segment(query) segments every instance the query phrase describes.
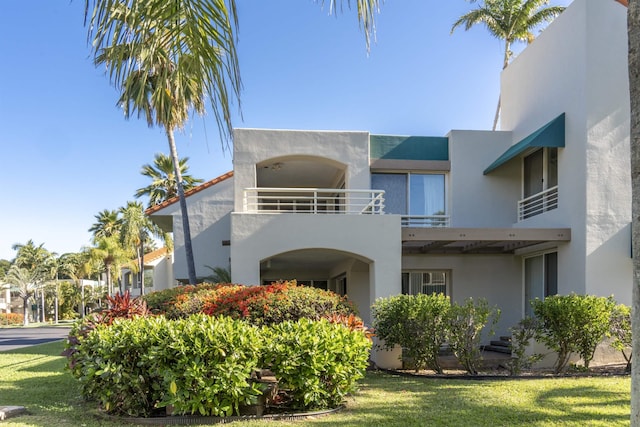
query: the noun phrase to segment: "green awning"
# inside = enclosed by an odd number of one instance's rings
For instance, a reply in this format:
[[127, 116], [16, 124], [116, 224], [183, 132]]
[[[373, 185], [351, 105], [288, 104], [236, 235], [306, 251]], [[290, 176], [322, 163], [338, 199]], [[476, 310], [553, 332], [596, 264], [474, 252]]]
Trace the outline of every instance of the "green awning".
[[483, 174], [486, 175], [524, 152], [530, 148], [543, 147], [565, 147], [565, 113], [562, 114], [520, 141], [512, 146], [499, 157], [488, 167], [484, 170]]

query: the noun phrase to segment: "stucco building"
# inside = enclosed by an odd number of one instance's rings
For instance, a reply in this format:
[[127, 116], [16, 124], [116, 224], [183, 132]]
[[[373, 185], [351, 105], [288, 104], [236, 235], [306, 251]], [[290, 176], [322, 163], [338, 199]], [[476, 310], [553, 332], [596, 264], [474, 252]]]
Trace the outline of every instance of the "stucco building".
[[[447, 135], [432, 137], [375, 135], [364, 132], [343, 132], [237, 129], [234, 133], [234, 170], [187, 193], [197, 275], [208, 276], [210, 267], [231, 267], [233, 282], [255, 285], [280, 279], [297, 279], [299, 283], [346, 293], [357, 305], [365, 322], [371, 322], [370, 305], [378, 298], [401, 293], [444, 292], [457, 302], [470, 297], [485, 298], [503, 312], [496, 331], [503, 334], [529, 312], [529, 299], [573, 292], [615, 297], [618, 302], [630, 304], [632, 277], [631, 250], [631, 194], [629, 152], [629, 93], [627, 71], [626, 8], [613, 1], [577, 0], [502, 72], [501, 131], [451, 130]], [[174, 199], [148, 211], [152, 219], [174, 235], [175, 244], [174, 278], [187, 278], [179, 206]]]

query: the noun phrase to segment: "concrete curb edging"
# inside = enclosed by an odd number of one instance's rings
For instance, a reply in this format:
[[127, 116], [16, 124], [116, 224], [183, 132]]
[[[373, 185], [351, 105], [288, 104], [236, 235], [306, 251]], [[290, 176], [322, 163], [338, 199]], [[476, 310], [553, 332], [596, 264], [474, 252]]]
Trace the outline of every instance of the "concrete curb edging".
[[22, 406], [0, 406], [0, 421], [2, 421], [8, 418], [15, 417], [20, 415], [26, 413], [26, 408]]

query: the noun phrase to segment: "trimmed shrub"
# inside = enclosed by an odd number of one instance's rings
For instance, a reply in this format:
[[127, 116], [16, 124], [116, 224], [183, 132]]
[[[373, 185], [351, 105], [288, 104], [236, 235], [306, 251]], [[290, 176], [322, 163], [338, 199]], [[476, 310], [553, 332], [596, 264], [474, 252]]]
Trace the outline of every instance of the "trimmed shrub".
[[109, 308], [100, 312], [90, 314], [79, 322], [75, 323], [70, 332], [67, 339], [66, 348], [61, 354], [69, 359], [69, 366], [73, 367], [75, 364], [78, 350], [81, 340], [100, 324], [110, 325], [117, 319], [131, 319], [137, 317], [150, 315], [145, 300], [138, 298], [132, 298], [128, 290], [123, 294], [119, 293], [112, 297], [106, 296]]
[[[182, 285], [160, 291], [151, 292], [142, 297], [146, 302], [149, 309], [153, 314], [163, 314], [169, 318], [187, 317], [180, 310], [174, 307], [180, 303], [183, 303], [191, 298], [191, 295], [201, 292], [210, 291], [223, 285], [203, 283], [198, 285]], [[192, 310], [186, 310], [190, 315]]]
[[133, 416], [150, 416], [157, 402], [162, 400], [164, 394], [161, 361], [151, 359], [146, 356], [153, 346], [161, 346], [164, 340], [162, 338], [164, 318], [138, 318], [131, 320], [117, 320], [111, 325], [99, 324], [84, 336], [77, 334], [78, 340], [72, 360], [69, 365], [72, 374], [79, 380], [83, 396], [100, 402], [102, 407], [109, 413]]
[[490, 308], [486, 299], [480, 299], [474, 303], [473, 299], [469, 298], [461, 305], [454, 303], [451, 307], [450, 311], [449, 334], [449, 344], [455, 356], [468, 373], [472, 375], [477, 375], [479, 365], [481, 360], [480, 345], [481, 333], [491, 319], [491, 328], [488, 335], [494, 334], [492, 328], [497, 322], [501, 312], [496, 308]]
[[0, 313], [0, 325], [23, 325], [24, 319], [24, 318], [23, 314], [17, 313]]
[[357, 381], [363, 377], [367, 368], [371, 343], [364, 333], [350, 330], [345, 326], [331, 323], [325, 319], [314, 321], [307, 319], [301, 319], [295, 322], [288, 321], [269, 327], [263, 328], [266, 346], [264, 351], [263, 366], [273, 371], [278, 381], [279, 388], [288, 391], [294, 407], [304, 409], [319, 409], [336, 407], [342, 403], [346, 394], [355, 391]]
[[374, 328], [378, 337], [384, 341], [384, 348], [390, 349], [397, 345], [402, 346], [404, 355], [412, 359], [416, 370], [427, 368], [442, 374], [442, 369], [438, 361], [438, 356], [441, 346], [446, 342], [449, 328], [449, 313], [451, 308], [450, 299], [442, 294], [420, 295], [399, 295], [383, 299], [378, 299], [372, 307], [372, 311], [374, 319]]
[[153, 293], [144, 297], [153, 313], [162, 314], [169, 318], [182, 318], [197, 313], [203, 313], [214, 316], [223, 315], [238, 319], [244, 319], [255, 325], [265, 325], [278, 323], [288, 320], [294, 321], [302, 318], [319, 319], [335, 313], [342, 315], [357, 314], [354, 306], [347, 299], [332, 292], [310, 287], [298, 286], [294, 280], [289, 282], [280, 282], [264, 286], [250, 286], [227, 284], [205, 284], [194, 286], [183, 286]]
[[631, 368], [632, 356], [631, 350], [632, 342], [631, 319], [631, 308], [623, 304], [621, 304], [614, 307], [611, 315], [609, 335], [610, 335], [612, 339], [611, 346], [621, 352], [626, 362], [627, 362], [626, 371], [630, 372]]
[[251, 382], [251, 374], [257, 370], [263, 342], [259, 329], [246, 323], [225, 317], [215, 318], [204, 315], [197, 315], [170, 324], [168, 339], [162, 348], [155, 347], [149, 356], [151, 359], [165, 358], [169, 364], [164, 366], [164, 389], [169, 391], [159, 406], [173, 405], [175, 413], [226, 416], [240, 413], [240, 406], [252, 404], [261, 393], [259, 383]]
[[512, 357], [507, 364], [511, 375], [515, 376], [520, 375], [523, 369], [531, 368], [532, 365], [542, 359], [544, 355], [536, 353], [529, 355], [525, 354], [531, 340], [534, 339], [540, 327], [538, 319], [534, 318], [526, 317], [515, 326], [510, 328], [511, 333]]
[[258, 366], [262, 340], [258, 329], [241, 321], [198, 315], [186, 319], [168, 320], [163, 317], [141, 317], [130, 320], [116, 320], [112, 325], [100, 324], [83, 337], [79, 334], [79, 341], [70, 370], [80, 382], [83, 395], [88, 398], [98, 400], [109, 413], [134, 416], [151, 416], [157, 409], [172, 405], [177, 414], [228, 415], [239, 412], [240, 405], [251, 403], [260, 392], [258, 385], [251, 382], [251, 374]]
[[541, 322], [541, 328], [536, 338], [542, 342], [549, 348], [557, 353], [557, 359], [554, 366], [555, 373], [559, 373], [564, 370], [572, 353], [579, 353], [587, 369], [597, 346], [609, 331], [609, 324], [615, 303], [611, 297], [606, 298], [589, 295], [569, 294], [571, 295], [556, 295], [548, 297], [543, 300], [535, 299], [532, 304], [535, 315]]
[[316, 320], [332, 314], [355, 314], [355, 307], [347, 299], [332, 292], [305, 286], [298, 286], [294, 280], [290, 282], [281, 282], [263, 286], [247, 286], [234, 288], [226, 292], [215, 295], [214, 299], [205, 303], [203, 313], [211, 315], [224, 315], [238, 319], [244, 319], [255, 325], [268, 325], [280, 323], [286, 321], [296, 321], [303, 318]]

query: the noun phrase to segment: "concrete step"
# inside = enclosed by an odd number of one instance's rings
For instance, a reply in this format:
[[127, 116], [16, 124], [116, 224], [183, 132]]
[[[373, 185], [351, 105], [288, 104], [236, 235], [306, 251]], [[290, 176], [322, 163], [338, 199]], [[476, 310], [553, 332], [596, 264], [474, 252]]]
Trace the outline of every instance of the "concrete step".
[[499, 353], [507, 354], [511, 355], [511, 348], [509, 347], [501, 346], [487, 345], [489, 346], [484, 346], [483, 349], [485, 351], [491, 351]]

